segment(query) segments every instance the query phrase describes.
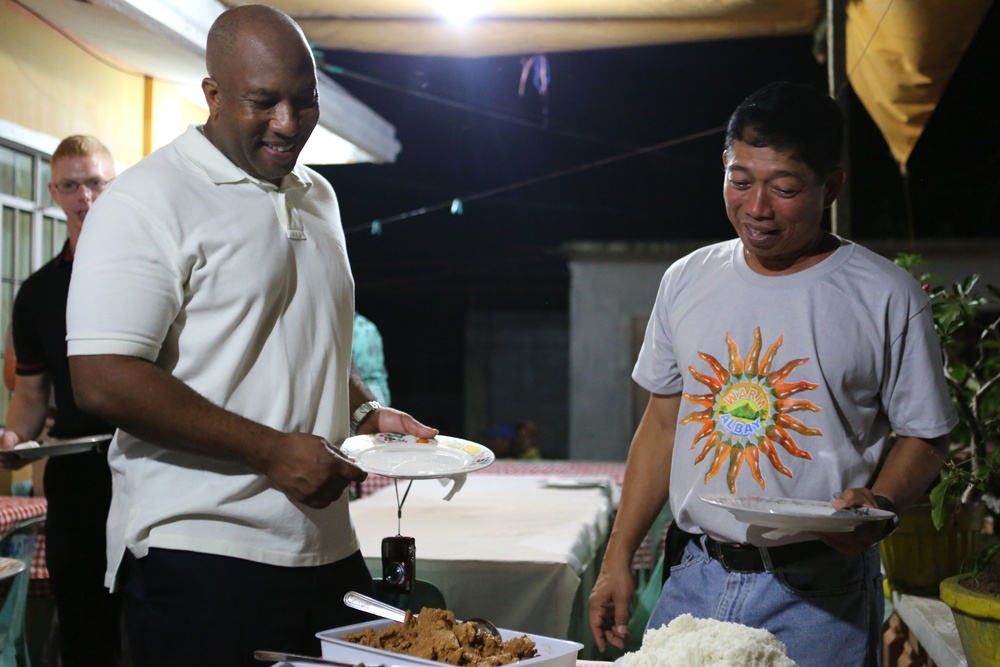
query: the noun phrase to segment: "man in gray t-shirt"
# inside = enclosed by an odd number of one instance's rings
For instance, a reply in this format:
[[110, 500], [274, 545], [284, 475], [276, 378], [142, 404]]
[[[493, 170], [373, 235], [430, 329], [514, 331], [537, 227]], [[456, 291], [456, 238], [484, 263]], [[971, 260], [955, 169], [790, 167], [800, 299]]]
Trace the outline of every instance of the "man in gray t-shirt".
[[911, 504], [934, 480], [943, 462], [945, 438], [955, 423], [927, 298], [915, 281], [889, 261], [824, 230], [821, 221], [847, 178], [839, 163], [843, 124], [835, 101], [812, 87], [777, 83], [755, 92], [737, 108], [730, 120], [723, 157], [725, 204], [739, 239], [700, 249], [672, 265], [664, 275], [633, 376], [652, 396], [631, 444], [621, 504], [590, 604], [591, 629], [599, 648], [624, 645], [633, 591], [630, 560], [666, 501], [673, 513], [671, 571], [647, 627], [657, 627], [684, 613], [768, 629], [786, 644], [789, 656], [800, 666], [879, 665], [883, 607], [878, 542], [894, 525], [888, 520], [868, 522], [846, 532], [775, 531], [739, 521], [729, 512], [700, 498], [704, 495], [740, 504], [749, 495], [835, 509], [864, 506], [893, 511]]

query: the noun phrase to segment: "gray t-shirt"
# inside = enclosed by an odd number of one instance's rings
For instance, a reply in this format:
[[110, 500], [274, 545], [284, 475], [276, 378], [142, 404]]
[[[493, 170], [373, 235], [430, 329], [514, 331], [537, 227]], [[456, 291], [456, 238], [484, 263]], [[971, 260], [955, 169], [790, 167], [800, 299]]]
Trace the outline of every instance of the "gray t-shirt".
[[847, 240], [833, 254], [815, 266], [788, 276], [762, 276], [748, 268], [739, 239], [700, 249], [673, 264], [664, 275], [632, 378], [654, 394], [683, 393], [670, 477], [670, 506], [680, 528], [730, 542], [748, 542], [764, 546], [808, 539], [807, 535], [764, 536], [768, 530], [738, 522], [730, 513], [700, 500], [701, 493], [732, 494], [830, 501], [847, 488], [867, 486], [886, 449], [890, 433], [929, 438], [946, 435], [957, 422], [943, 376], [940, 350], [926, 295], [912, 277], [891, 262]]

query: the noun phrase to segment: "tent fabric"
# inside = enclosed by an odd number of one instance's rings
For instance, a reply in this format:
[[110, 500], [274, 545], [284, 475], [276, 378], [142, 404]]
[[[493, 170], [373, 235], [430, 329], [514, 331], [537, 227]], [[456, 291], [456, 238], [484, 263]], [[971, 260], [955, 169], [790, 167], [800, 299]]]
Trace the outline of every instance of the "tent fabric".
[[664, 20], [650, 19], [634, 20], [614, 19], [592, 20], [524, 20], [520, 21], [482, 20], [469, 25], [459, 26], [437, 21], [418, 22], [398, 20], [359, 22], [348, 20], [301, 18], [300, 23], [307, 34], [321, 48], [397, 53], [407, 55], [436, 55], [476, 57], [657, 45], [671, 43], [753, 37], [780, 36], [812, 33], [815, 17], [791, 18], [786, 16], [767, 20], [715, 19]]
[[918, 2], [903, 2], [891, 0], [852, 0], [847, 6], [846, 47], [846, 70], [853, 89], [880, 130], [903, 173], [908, 159], [942, 95], [954, 71], [990, 7], [992, 0], [922, 0]]
[[[778, 36], [811, 33], [822, 16], [823, 3], [817, 0], [583, 0], [511, 0], [489, 2], [472, 0], [365, 0], [275, 0], [269, 3], [295, 18], [318, 48], [415, 55], [478, 57], [634, 46], [759, 36]], [[448, 21], [443, 12], [446, 6], [483, 7], [482, 14], [463, 24]], [[255, 0], [240, 0], [230, 4], [252, 4]]]

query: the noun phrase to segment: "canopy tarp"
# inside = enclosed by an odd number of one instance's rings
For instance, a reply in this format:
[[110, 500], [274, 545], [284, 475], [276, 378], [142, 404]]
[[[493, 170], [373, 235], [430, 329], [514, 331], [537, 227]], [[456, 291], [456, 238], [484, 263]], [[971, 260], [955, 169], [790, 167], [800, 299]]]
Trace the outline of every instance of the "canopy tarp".
[[[337, 0], [278, 0], [269, 3], [293, 16], [319, 48], [403, 54], [474, 57], [648, 45], [718, 39], [812, 33], [824, 10], [819, 0], [599, 0]], [[466, 23], [449, 20], [446, 13], [450, 6], [472, 15]], [[254, 0], [240, 0], [237, 4], [251, 4]]]
[[885, 138], [902, 171], [916, 143], [927, 124], [951, 77], [991, 5], [993, 0], [922, 0], [915, 2], [892, 0], [853, 0], [847, 4], [846, 47], [846, 70], [852, 87]]

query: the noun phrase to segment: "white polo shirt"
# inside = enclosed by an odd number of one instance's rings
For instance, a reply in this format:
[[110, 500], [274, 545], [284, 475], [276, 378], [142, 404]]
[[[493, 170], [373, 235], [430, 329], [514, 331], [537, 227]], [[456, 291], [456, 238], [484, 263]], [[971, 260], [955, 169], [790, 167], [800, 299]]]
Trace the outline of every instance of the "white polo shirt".
[[[90, 210], [76, 253], [67, 313], [68, 355], [126, 354], [152, 361], [215, 404], [244, 417], [285, 432], [308, 432], [336, 441], [348, 435], [353, 286], [336, 197], [330, 185], [316, 172], [300, 165], [277, 186], [253, 178], [233, 164], [194, 127], [119, 176]], [[157, 447], [119, 430], [109, 452], [114, 494], [108, 522], [108, 586], [114, 588], [117, 569], [126, 547], [140, 558], [152, 547], [195, 551], [285, 566], [319, 565], [340, 560], [358, 549], [345, 497], [322, 511], [295, 504], [252, 468]]]

